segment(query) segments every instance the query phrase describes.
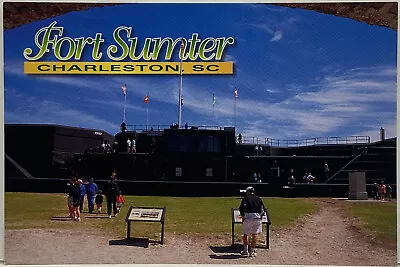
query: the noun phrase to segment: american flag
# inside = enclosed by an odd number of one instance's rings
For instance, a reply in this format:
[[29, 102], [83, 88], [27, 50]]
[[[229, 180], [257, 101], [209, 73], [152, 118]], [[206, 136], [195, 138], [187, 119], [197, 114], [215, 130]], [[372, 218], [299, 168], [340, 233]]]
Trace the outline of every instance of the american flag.
[[121, 87], [123, 94], [126, 95], [127, 89], [126, 85], [125, 85]]
[[238, 98], [238, 91], [236, 88], [234, 91], [234, 97], [237, 98]]
[[147, 94], [144, 98], [144, 103], [148, 103], [149, 101], [149, 97]]

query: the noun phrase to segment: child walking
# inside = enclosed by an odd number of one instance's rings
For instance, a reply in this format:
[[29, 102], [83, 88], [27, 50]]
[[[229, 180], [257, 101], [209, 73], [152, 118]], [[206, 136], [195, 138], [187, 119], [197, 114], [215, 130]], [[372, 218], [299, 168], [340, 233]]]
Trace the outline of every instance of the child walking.
[[97, 213], [101, 214], [100, 213], [102, 212], [103, 198], [102, 192], [103, 191], [99, 190], [98, 189], [97, 194], [95, 198], [95, 201], [97, 209]]
[[67, 183], [68, 189], [68, 199], [67, 201], [68, 205], [69, 215], [71, 219], [74, 219], [74, 211], [73, 202], [75, 191], [75, 187], [76, 179], [75, 177], [71, 177], [70, 181], [71, 182]]
[[81, 190], [82, 180], [78, 179], [75, 184], [74, 191], [73, 201], [74, 215], [74, 220], [79, 221], [81, 221], [80, 214], [81, 196]]
[[116, 201], [117, 213], [120, 213], [121, 208], [124, 203], [124, 199], [122, 195], [121, 194], [117, 197]]

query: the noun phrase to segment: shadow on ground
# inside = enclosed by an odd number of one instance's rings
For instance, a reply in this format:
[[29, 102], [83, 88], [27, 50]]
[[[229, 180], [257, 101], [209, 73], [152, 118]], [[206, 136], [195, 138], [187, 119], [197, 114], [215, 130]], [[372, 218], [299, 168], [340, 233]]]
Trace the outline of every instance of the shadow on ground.
[[70, 218], [72, 217], [66, 216], [53, 216], [51, 219], [51, 220], [56, 221], [74, 221]]
[[90, 219], [109, 219], [109, 217], [108, 216], [96, 215], [98, 216], [95, 215], [93, 216], [85, 216], [85, 218]]
[[239, 254], [228, 254], [218, 255], [212, 254], [208, 256], [212, 259], [238, 259], [244, 257]]
[[242, 255], [241, 257], [240, 253], [242, 246], [240, 245], [234, 245], [232, 246], [210, 246], [211, 251], [214, 253], [219, 253], [218, 255], [216, 254], [211, 254], [208, 256], [212, 259], [235, 259], [242, 258]]
[[130, 239], [123, 238], [125, 239], [115, 240], [110, 240], [109, 243], [110, 246], [135, 246], [139, 247], [148, 248], [149, 246], [149, 244], [153, 244], [154, 243], [158, 244], [159, 242], [145, 238], [128, 238]]
[[243, 246], [241, 245], [236, 244], [232, 246], [210, 246], [210, 249], [215, 253], [240, 253], [241, 250]]

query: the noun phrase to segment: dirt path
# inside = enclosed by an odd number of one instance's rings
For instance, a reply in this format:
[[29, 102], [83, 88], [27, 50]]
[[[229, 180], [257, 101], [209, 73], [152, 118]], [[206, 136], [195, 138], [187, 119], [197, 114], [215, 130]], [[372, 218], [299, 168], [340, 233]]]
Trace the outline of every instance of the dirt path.
[[304, 221], [285, 231], [277, 231], [271, 230], [270, 250], [259, 248], [257, 257], [251, 258], [243, 258], [239, 256], [240, 247], [229, 248], [231, 238], [229, 234], [212, 237], [193, 237], [182, 235], [175, 235], [166, 233], [166, 245], [161, 245], [138, 240], [127, 247], [125, 241], [84, 232], [79, 234], [81, 241], [79, 245], [76, 237], [71, 241], [72, 232], [64, 230], [35, 229], [25, 230], [7, 230], [5, 237], [5, 252], [6, 264], [42, 264], [129, 263], [158, 263], [166, 264], [170, 263], [207, 264], [285, 264], [317, 265], [378, 265], [392, 266], [396, 265], [396, 248], [389, 248], [373, 242], [369, 242], [365, 236], [354, 229], [352, 219], [345, 216], [342, 205], [339, 201], [322, 201], [320, 210], [316, 214], [306, 217]]

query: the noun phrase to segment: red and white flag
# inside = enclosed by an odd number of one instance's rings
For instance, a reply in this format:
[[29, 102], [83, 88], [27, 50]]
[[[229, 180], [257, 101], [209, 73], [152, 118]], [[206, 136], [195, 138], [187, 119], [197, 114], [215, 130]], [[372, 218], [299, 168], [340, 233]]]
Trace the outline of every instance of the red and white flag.
[[149, 97], [147, 94], [144, 98], [144, 103], [148, 103], [149, 101]]
[[234, 97], [237, 98], [238, 98], [238, 91], [236, 88], [234, 91]]
[[123, 94], [126, 95], [127, 89], [126, 85], [125, 85], [121, 87]]

